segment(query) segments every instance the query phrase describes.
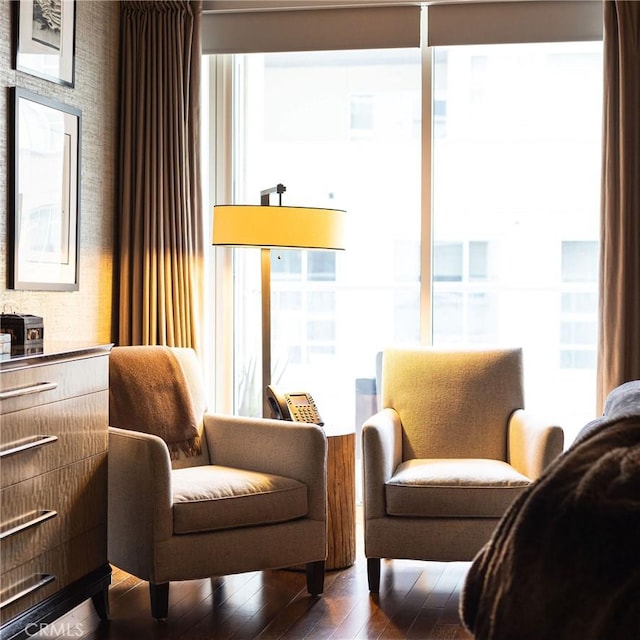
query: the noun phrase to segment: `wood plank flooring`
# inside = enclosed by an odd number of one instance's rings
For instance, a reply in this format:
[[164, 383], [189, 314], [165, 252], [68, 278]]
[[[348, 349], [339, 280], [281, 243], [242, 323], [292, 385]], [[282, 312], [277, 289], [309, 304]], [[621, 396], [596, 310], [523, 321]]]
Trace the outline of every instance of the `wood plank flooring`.
[[304, 574], [287, 570], [258, 572], [213, 579], [171, 583], [169, 617], [167, 621], [155, 622], [150, 615], [148, 584], [114, 567], [110, 592], [111, 620], [107, 623], [100, 623], [90, 602], [84, 603], [43, 631], [39, 636], [48, 638], [94, 640], [206, 640], [219, 639], [276, 640], [327, 639], [340, 640], [363, 639], [416, 639], [425, 640], [468, 639], [473, 637], [461, 626], [458, 614], [459, 596], [469, 564], [424, 562], [400, 560], [383, 560], [380, 595], [373, 597], [368, 592], [365, 560], [362, 550], [362, 524], [358, 522], [357, 562], [348, 569], [326, 573], [324, 594], [314, 599], [306, 593]]

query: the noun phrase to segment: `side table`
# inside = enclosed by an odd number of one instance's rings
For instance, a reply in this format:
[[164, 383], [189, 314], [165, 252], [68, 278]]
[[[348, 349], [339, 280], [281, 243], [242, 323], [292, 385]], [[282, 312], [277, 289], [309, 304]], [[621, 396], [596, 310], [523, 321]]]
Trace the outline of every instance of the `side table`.
[[328, 517], [328, 530], [327, 534], [328, 554], [325, 566], [327, 570], [341, 569], [352, 565], [355, 561], [356, 550], [355, 539], [355, 432], [353, 428], [325, 425], [324, 429], [328, 439], [327, 470]]

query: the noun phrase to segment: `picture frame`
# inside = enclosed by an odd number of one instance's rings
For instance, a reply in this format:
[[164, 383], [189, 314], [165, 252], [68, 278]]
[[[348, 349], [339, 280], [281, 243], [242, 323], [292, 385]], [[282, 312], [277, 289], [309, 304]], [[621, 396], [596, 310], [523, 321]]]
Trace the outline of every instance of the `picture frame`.
[[80, 174], [81, 162], [81, 113], [78, 109], [14, 86], [12, 105], [13, 125], [11, 129], [11, 187], [9, 224], [9, 288], [27, 290], [72, 291], [79, 289]]
[[75, 28], [76, 0], [14, 0], [15, 22], [15, 69], [70, 87], [74, 87], [75, 79]]

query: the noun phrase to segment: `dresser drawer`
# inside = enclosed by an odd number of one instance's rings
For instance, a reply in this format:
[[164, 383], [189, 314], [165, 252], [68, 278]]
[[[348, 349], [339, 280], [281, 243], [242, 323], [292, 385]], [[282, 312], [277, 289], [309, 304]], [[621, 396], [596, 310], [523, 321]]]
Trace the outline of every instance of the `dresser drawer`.
[[0, 576], [0, 622], [3, 623], [28, 608], [42, 601], [49, 596], [106, 563], [106, 525], [101, 525], [11, 570], [7, 571]]
[[50, 403], [66, 398], [70, 398], [108, 389], [108, 370], [109, 362], [108, 355], [104, 354], [79, 360], [58, 362], [5, 371], [0, 374], [0, 414], [4, 415], [16, 411]]
[[5, 487], [107, 450], [108, 444], [107, 422], [109, 395], [106, 390], [42, 406], [35, 407], [3, 416], [0, 432], [0, 487]]
[[106, 522], [105, 506], [107, 502], [107, 453], [102, 453], [76, 463], [10, 486], [0, 491], [0, 556], [2, 560], [2, 570], [7, 571], [50, 549], [95, 527]]

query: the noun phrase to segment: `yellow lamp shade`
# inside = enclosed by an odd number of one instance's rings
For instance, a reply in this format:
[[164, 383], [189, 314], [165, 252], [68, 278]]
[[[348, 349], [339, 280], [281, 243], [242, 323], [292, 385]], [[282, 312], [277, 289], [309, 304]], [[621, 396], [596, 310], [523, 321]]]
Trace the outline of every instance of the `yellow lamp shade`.
[[279, 247], [337, 250], [344, 250], [345, 210], [284, 206], [240, 205], [214, 205], [212, 243], [216, 245], [239, 246]]

